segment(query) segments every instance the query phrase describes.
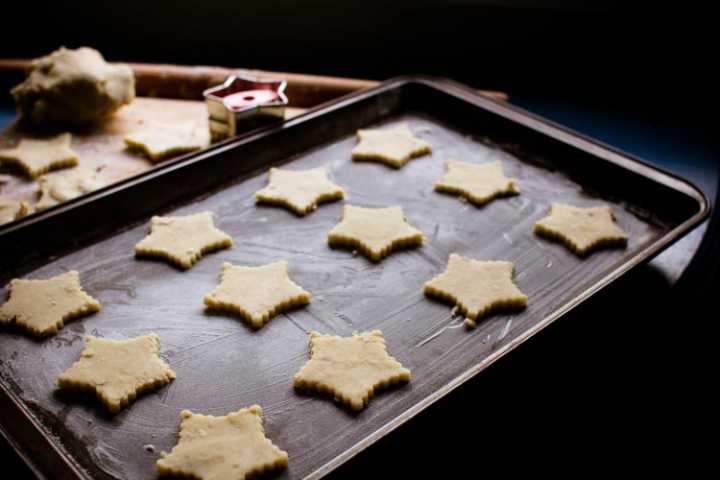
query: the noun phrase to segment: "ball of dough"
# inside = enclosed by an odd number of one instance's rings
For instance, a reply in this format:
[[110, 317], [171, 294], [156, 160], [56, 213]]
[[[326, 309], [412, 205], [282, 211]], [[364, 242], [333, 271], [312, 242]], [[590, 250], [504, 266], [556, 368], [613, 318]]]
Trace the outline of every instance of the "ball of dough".
[[122, 106], [131, 102], [135, 95], [134, 74], [128, 65], [107, 63], [98, 51], [87, 47], [68, 49], [62, 47], [48, 55], [34, 60], [29, 68], [28, 75], [24, 82], [14, 87], [11, 91], [22, 117], [40, 126], [81, 126], [97, 123], [107, 118]]

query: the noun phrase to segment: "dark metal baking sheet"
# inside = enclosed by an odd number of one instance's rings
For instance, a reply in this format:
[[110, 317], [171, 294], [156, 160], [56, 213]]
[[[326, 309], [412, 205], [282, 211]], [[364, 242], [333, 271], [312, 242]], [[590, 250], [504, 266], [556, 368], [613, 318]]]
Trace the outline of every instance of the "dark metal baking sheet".
[[[316, 478], [322, 476], [428, 406], [630, 268], [654, 255], [703, 219], [709, 207], [702, 193], [690, 184], [514, 108], [481, 97], [450, 81], [407, 78], [391, 81], [274, 127], [262, 130], [72, 202], [42, 216], [0, 231], [4, 267], [0, 273], [2, 285], [15, 276], [46, 277], [71, 269], [79, 270], [84, 288], [103, 303], [102, 312], [68, 324], [57, 336], [39, 342], [10, 327], [0, 330], [0, 408], [4, 433], [32, 460], [37, 471], [53, 478], [155, 478], [154, 464], [159, 452], [174, 446], [182, 408], [216, 416], [256, 403], [263, 407], [266, 433], [290, 455], [290, 467], [277, 478]], [[425, 232], [427, 242], [420, 248], [398, 252], [378, 264], [327, 246], [326, 232], [339, 221], [343, 202], [327, 204], [303, 219], [281, 208], [255, 205], [253, 193], [266, 184], [266, 169], [274, 163], [297, 169], [326, 166], [333, 181], [346, 188], [346, 203], [370, 206], [402, 205], [410, 223]], [[410, 384], [378, 394], [360, 414], [349, 413], [326, 398], [297, 394], [292, 387], [292, 375], [307, 360], [307, 333], [311, 330], [342, 335], [373, 329], [383, 330], [391, 354], [413, 371]], [[161, 336], [162, 354], [177, 374], [175, 382], [142, 397], [113, 418], [105, 414], [95, 400], [58, 395], [53, 380], [79, 356], [84, 333], [123, 339], [155, 331]], [[451, 306], [424, 298], [421, 284], [443, 270], [451, 252], [482, 259], [501, 259], [516, 262], [516, 283], [531, 299], [525, 312], [490, 316], [469, 332], [462, 327], [462, 318], [451, 318]], [[229, 315], [205, 313], [201, 298], [217, 284], [221, 262], [256, 265], [282, 259], [289, 261], [291, 277], [314, 295], [310, 306], [279, 315], [257, 332]], [[181, 215], [205, 210], [214, 211], [217, 226], [235, 237], [235, 246], [206, 256], [184, 273], [163, 262], [133, 258], [133, 245], [147, 234], [150, 214]], [[627, 249], [604, 250], [582, 259], [532, 234], [532, 222], [545, 215], [552, 200], [582, 205], [611, 203], [619, 225], [631, 235]], [[517, 179], [523, 194], [478, 207], [432, 190], [448, 157], [478, 162], [501, 159], [507, 175]], [[357, 127], [385, 126], [404, 123], [434, 146], [432, 155], [416, 159], [400, 170], [349, 160]]]

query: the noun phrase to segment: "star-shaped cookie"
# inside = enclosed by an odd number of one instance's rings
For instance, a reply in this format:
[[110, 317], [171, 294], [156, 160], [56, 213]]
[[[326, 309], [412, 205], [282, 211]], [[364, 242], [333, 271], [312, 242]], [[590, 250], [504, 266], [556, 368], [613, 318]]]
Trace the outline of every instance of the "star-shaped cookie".
[[182, 410], [178, 444], [168, 453], [164, 453], [156, 463], [157, 471], [162, 475], [173, 475], [202, 480], [244, 480], [270, 471], [288, 467], [288, 454], [277, 447], [266, 437], [262, 423], [262, 409], [257, 404], [220, 417], [196, 414], [188, 410]]
[[471, 163], [449, 159], [446, 163], [446, 173], [435, 185], [435, 191], [460, 195], [476, 205], [482, 205], [498, 197], [517, 194], [519, 191], [513, 180], [504, 176], [501, 163], [497, 161], [480, 164]]
[[90, 336], [85, 336], [85, 346], [80, 355], [80, 359], [58, 377], [57, 382], [59, 388], [69, 390], [88, 391], [96, 394], [111, 413], [115, 413], [134, 400], [138, 394], [165, 385], [175, 378], [175, 374], [159, 356], [160, 342], [158, 335], [153, 333], [122, 341]]
[[[473, 322], [479, 318], [498, 308], [524, 308], [527, 304], [528, 297], [521, 292], [513, 282], [514, 264], [506, 261], [480, 261], [463, 257], [457, 254], [451, 254], [445, 271], [424, 284], [424, 291], [426, 295], [434, 297], [454, 303], [464, 315]], [[467, 327], [472, 327], [472, 323], [467, 323]]]
[[268, 186], [256, 192], [256, 201], [285, 206], [297, 214], [302, 216], [316, 209], [319, 203], [341, 199], [344, 195], [343, 189], [328, 180], [325, 169], [321, 167], [302, 171], [294, 171], [275, 168], [270, 169]]
[[409, 225], [405, 218], [401, 206], [395, 206], [380, 208], [368, 208], [350, 205], [344, 205], [343, 216], [341, 222], [328, 232], [328, 242], [330, 246], [346, 246], [357, 249], [373, 261], [378, 262], [396, 249], [414, 247], [422, 244], [424, 237], [421, 231]]
[[356, 411], [362, 410], [377, 389], [410, 380], [410, 370], [404, 367], [394, 358], [387, 353], [385, 341], [381, 331], [375, 330], [370, 332], [356, 333], [349, 337], [326, 335], [315, 332], [310, 332], [310, 359], [294, 376], [293, 382], [295, 388], [303, 390], [312, 390], [333, 395], [336, 400]]
[[212, 212], [201, 212], [195, 214], [179, 217], [166, 217], [154, 216], [151, 220], [151, 233], [135, 246], [135, 252], [137, 256], [148, 256], [165, 258], [183, 269], [188, 269], [205, 253], [219, 249], [230, 247], [233, 243], [232, 238], [214, 226]]
[[101, 177], [97, 169], [85, 169], [79, 167], [71, 170], [50, 175], [43, 175], [38, 178], [38, 185], [36, 192], [38, 198], [35, 208], [38, 211], [44, 210], [60, 203], [67, 201], [84, 194], [98, 189], [103, 187], [107, 184]]
[[63, 326], [65, 322], [100, 310], [100, 303], [81, 288], [79, 273], [75, 271], [70, 271], [47, 279], [14, 279], [9, 284], [9, 300], [0, 307], [0, 323], [15, 323], [26, 330], [38, 336], [42, 336], [55, 334]]
[[410, 129], [405, 124], [393, 128], [357, 130], [358, 144], [352, 149], [352, 156], [353, 160], [377, 161], [396, 168], [404, 166], [410, 159], [430, 153], [432, 148], [430, 144], [414, 136]]
[[605, 205], [596, 207], [582, 208], [560, 203], [551, 203], [550, 214], [534, 224], [534, 233], [561, 242], [577, 254], [583, 256], [600, 247], [607, 246], [625, 246], [629, 236], [614, 223], [612, 212], [609, 206]]
[[49, 171], [61, 168], [74, 166], [78, 164], [78, 155], [70, 148], [71, 138], [71, 133], [64, 133], [48, 139], [22, 139], [15, 148], [0, 150], [0, 160], [15, 164], [29, 177], [34, 178]]
[[207, 146], [195, 133], [196, 126], [192, 124], [164, 125], [157, 124], [148, 126], [141, 130], [126, 135], [124, 141], [129, 149], [138, 151], [142, 153], [153, 162], [157, 162], [172, 156], [197, 150]]
[[28, 205], [23, 201], [0, 197], [0, 225], [21, 219], [28, 214]]
[[279, 312], [308, 304], [310, 300], [310, 294], [292, 281], [288, 275], [288, 265], [286, 261], [280, 261], [256, 267], [238, 266], [224, 262], [222, 266], [220, 284], [204, 297], [204, 303], [208, 308], [227, 311], [237, 314], [250, 323], [253, 328], [260, 328]]

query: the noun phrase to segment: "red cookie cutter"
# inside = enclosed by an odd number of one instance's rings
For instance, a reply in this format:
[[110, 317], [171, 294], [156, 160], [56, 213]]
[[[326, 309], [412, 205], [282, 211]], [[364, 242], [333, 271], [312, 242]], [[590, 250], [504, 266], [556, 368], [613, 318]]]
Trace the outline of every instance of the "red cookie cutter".
[[234, 136], [244, 131], [270, 121], [283, 120], [288, 100], [284, 92], [287, 82], [283, 79], [261, 79], [235, 75], [230, 77], [221, 85], [207, 89], [203, 93], [208, 111], [210, 132], [213, 140], [217, 140]]

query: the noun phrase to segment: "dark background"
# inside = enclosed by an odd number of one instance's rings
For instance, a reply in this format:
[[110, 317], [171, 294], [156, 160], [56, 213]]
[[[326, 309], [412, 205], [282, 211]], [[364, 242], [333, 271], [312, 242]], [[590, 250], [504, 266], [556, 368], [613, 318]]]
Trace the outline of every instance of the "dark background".
[[[717, 186], [717, 16], [688, 2], [668, 6], [623, 2], [422, 0], [413, 2], [269, 1], [149, 1], [141, 2], [16, 2], [3, 23], [0, 57], [35, 57], [61, 46], [94, 46], [112, 61], [208, 64], [381, 79], [411, 72], [444, 76], [481, 88], [506, 90], [514, 101], [622, 147], [685, 172], [712, 196]], [[704, 408], [710, 397], [708, 383], [716, 383], [709, 335], [703, 334], [717, 316], [710, 308], [718, 291], [718, 239], [706, 241], [689, 274], [675, 288], [649, 267], [642, 268], [566, 317], [343, 468], [337, 478], [372, 476], [428, 476], [438, 473], [479, 477], [490, 467], [513, 474], [519, 470], [585, 476], [592, 474], [679, 473], [685, 476], [708, 460], [701, 435], [709, 424]], [[628, 327], [615, 338], [597, 338], [593, 326], [608, 316], [624, 318]], [[5, 453], [7, 469], [19, 463]]]
[[401, 74], [418, 73], [446, 76], [474, 85], [530, 95], [540, 94], [613, 105], [623, 109], [662, 112], [670, 108], [685, 112], [703, 108], [718, 79], [715, 69], [717, 36], [714, 14], [687, 1], [668, 7], [659, 2], [643, 4], [636, 2], [549, 0], [544, 1], [432, 0], [384, 2], [373, 0], [360, 2], [276, 0], [255, 1], [229, 0], [159, 0], [106, 2], [85, 0], [69, 2], [14, 2], [11, 10], [18, 21], [4, 21], [0, 56], [38, 56], [63, 45], [70, 47], [89, 45], [101, 50], [110, 60], [223, 65], [383, 79]]

